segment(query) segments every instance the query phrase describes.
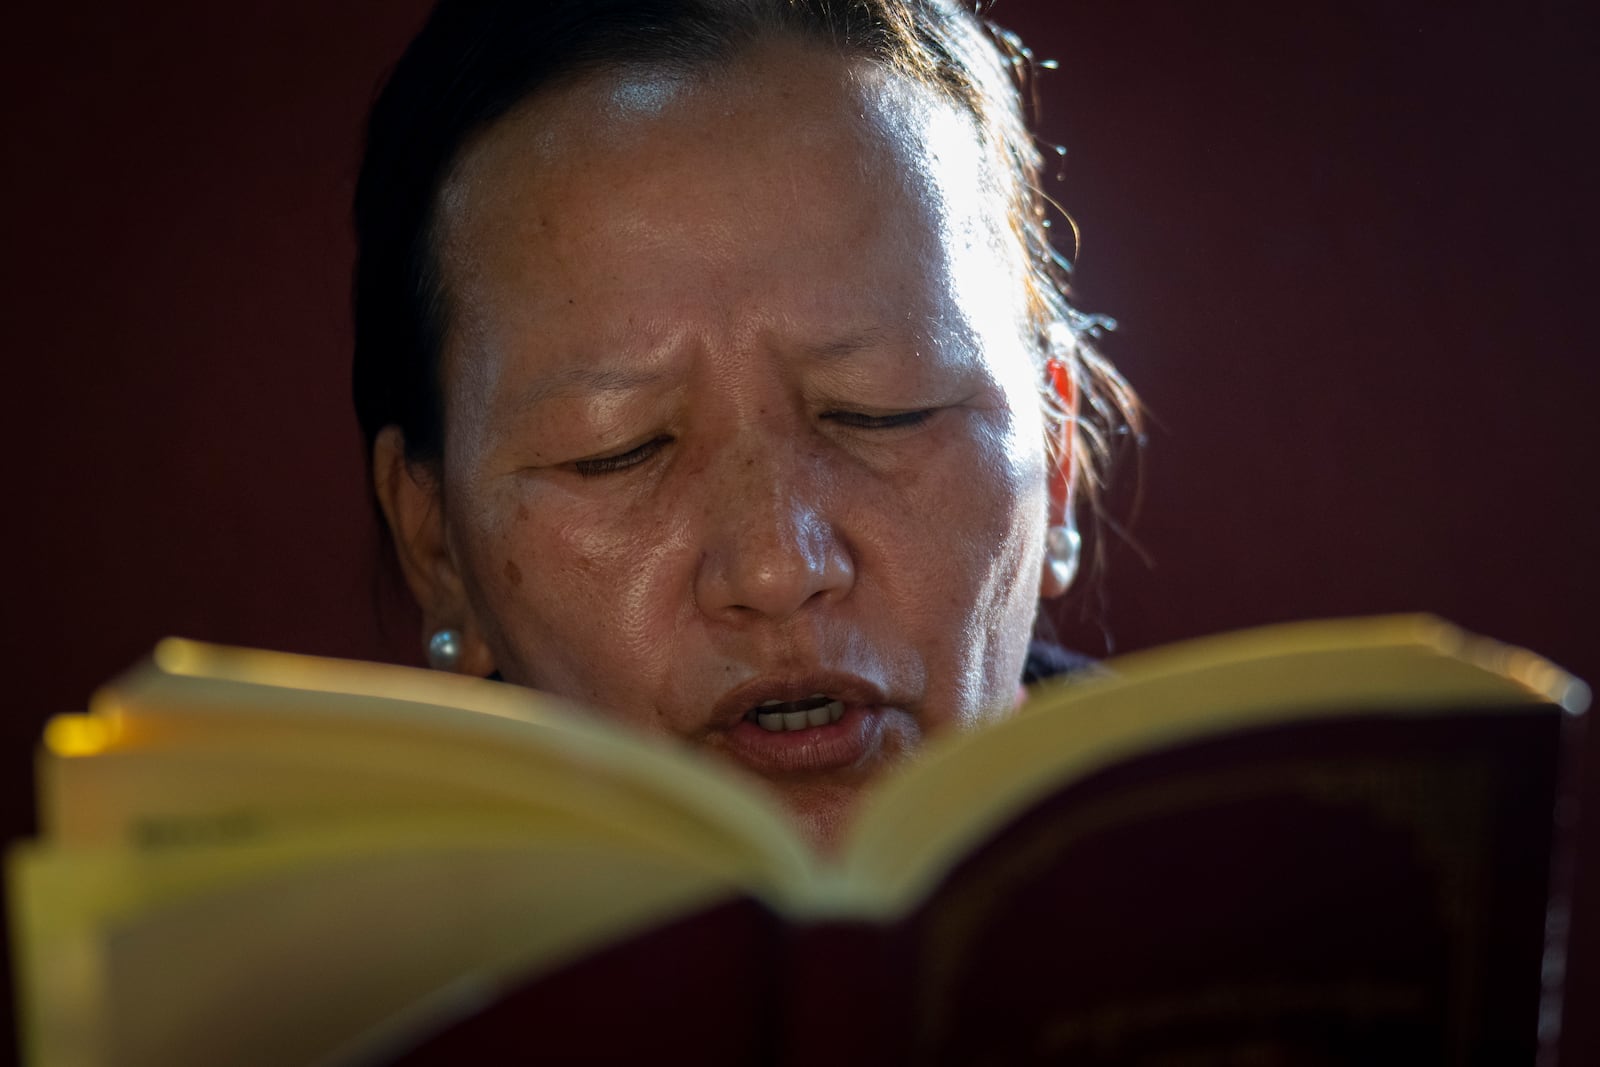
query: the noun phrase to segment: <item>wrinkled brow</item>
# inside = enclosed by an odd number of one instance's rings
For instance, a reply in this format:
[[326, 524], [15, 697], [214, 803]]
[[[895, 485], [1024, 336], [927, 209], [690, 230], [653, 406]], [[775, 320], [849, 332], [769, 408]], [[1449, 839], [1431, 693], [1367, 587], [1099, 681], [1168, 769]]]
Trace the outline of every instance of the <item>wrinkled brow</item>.
[[[607, 393], [625, 392], [661, 385], [670, 377], [670, 371], [660, 368], [642, 368], [623, 365], [599, 366], [581, 363], [551, 372], [530, 385], [514, 398], [512, 406], [519, 411], [533, 408], [547, 401]], [[871, 327], [854, 333], [804, 346], [800, 349], [802, 356], [824, 362], [842, 360], [883, 343], [889, 332], [879, 327]]]
[[667, 379], [665, 370], [617, 366], [597, 366], [578, 364], [545, 375], [515, 396], [514, 405], [517, 409], [531, 408], [550, 400], [604, 393], [625, 392], [661, 384]]
[[803, 350], [807, 356], [823, 361], [828, 361], [845, 358], [882, 343], [886, 340], [888, 331], [880, 327], [870, 327], [858, 332], [808, 346]]

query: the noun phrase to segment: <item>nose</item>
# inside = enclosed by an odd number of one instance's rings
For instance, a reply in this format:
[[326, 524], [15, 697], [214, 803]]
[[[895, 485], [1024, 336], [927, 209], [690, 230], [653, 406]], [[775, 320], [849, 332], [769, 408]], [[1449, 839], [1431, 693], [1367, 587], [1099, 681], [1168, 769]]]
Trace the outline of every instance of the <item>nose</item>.
[[844, 597], [855, 583], [855, 566], [847, 543], [831, 512], [827, 481], [818, 461], [790, 442], [774, 441], [759, 446], [725, 451], [702, 481], [706, 519], [694, 592], [701, 611], [709, 617], [738, 624], [759, 620], [782, 622], [808, 606]]

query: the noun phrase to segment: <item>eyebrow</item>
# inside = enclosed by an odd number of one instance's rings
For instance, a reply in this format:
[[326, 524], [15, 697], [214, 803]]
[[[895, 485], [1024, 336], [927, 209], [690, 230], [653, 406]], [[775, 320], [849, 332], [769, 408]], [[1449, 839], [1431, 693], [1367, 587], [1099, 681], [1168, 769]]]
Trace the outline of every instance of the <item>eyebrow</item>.
[[515, 405], [519, 410], [534, 407], [548, 400], [597, 393], [624, 392], [659, 384], [667, 378], [662, 370], [649, 370], [616, 366], [594, 366], [579, 364], [551, 373], [532, 384], [516, 398]]
[[[549, 400], [601, 393], [625, 392], [658, 385], [666, 381], [669, 375], [665, 370], [650, 370], [620, 366], [597, 366], [577, 364], [554, 372], [536, 381], [518, 395], [514, 404], [517, 411], [532, 408]], [[843, 359], [882, 342], [888, 332], [880, 327], [870, 327], [858, 332], [806, 347], [803, 354], [825, 362]]]
[[806, 355], [825, 361], [845, 358], [882, 342], [887, 334], [885, 329], [875, 326], [835, 339], [805, 348]]

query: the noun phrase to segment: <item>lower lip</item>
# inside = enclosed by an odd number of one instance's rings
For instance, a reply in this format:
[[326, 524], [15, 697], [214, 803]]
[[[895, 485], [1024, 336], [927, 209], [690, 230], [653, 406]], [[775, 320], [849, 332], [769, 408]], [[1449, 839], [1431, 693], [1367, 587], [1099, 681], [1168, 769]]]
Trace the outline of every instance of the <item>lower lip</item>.
[[885, 729], [885, 709], [869, 705], [848, 705], [837, 722], [797, 731], [769, 731], [748, 719], [742, 720], [729, 731], [727, 748], [732, 755], [751, 769], [765, 775], [803, 774], [847, 770], [868, 764], [881, 752]]

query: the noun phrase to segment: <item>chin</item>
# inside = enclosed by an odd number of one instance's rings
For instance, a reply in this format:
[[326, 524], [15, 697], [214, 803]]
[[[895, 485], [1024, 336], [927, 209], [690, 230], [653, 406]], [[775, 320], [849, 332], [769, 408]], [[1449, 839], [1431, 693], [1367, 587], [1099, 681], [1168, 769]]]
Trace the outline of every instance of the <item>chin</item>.
[[834, 856], [839, 854], [850, 824], [851, 810], [791, 809], [790, 814], [796, 829], [805, 840], [820, 854]]
[[846, 839], [861, 805], [871, 793], [871, 782], [820, 785], [816, 784], [774, 783], [769, 781], [768, 785], [788, 813], [797, 832], [822, 855], [837, 855]]

